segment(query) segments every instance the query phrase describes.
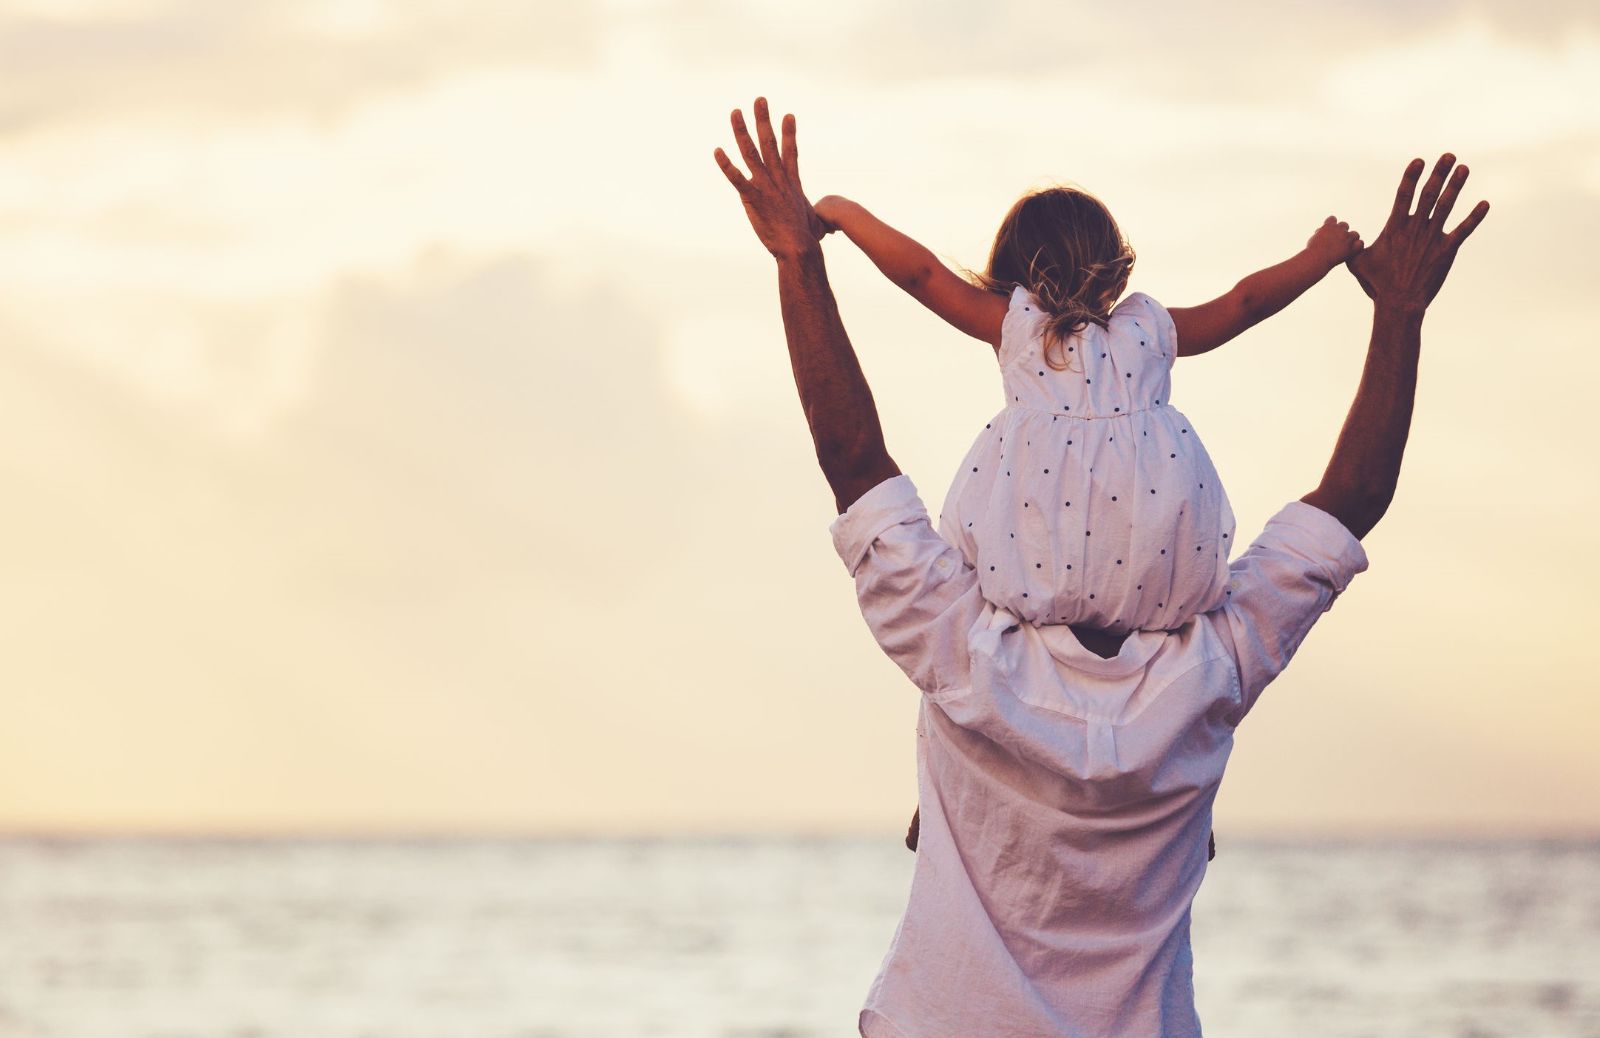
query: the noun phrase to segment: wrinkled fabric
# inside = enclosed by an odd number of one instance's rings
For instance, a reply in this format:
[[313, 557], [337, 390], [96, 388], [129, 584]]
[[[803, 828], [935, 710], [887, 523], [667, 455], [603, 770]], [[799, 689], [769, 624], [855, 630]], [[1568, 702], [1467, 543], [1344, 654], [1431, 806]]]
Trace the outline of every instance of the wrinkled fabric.
[[1035, 626], [986, 600], [974, 569], [934, 529], [910, 479], [903, 475], [879, 483], [830, 527], [836, 550], [854, 579], [862, 613], [877, 642], [922, 692], [918, 731], [920, 839], [908, 906], [859, 1017], [866, 1038], [1198, 1036], [1189, 934], [1191, 903], [1204, 875], [1212, 807], [1238, 726], [1267, 684], [1283, 670], [1312, 626], [1368, 562], [1360, 543], [1332, 516], [1300, 501], [1288, 503], [1229, 569], [1222, 605], [1175, 630], [1134, 631], [1111, 660], [1087, 651], [1065, 625]]
[[1045, 362], [1042, 332], [1048, 316], [1031, 293], [1020, 285], [1012, 293], [998, 353], [1007, 405], [987, 423], [958, 467], [940, 515], [939, 530], [976, 570], [985, 598], [1031, 624], [1081, 623], [1109, 631], [1173, 629], [1222, 602], [1235, 519], [1220, 478], [1189, 419], [1170, 403], [1170, 372], [1177, 348], [1175, 327], [1166, 309], [1144, 293], [1132, 293], [1114, 309], [1105, 328], [1090, 323], [1057, 347], [1070, 369], [1057, 371]]

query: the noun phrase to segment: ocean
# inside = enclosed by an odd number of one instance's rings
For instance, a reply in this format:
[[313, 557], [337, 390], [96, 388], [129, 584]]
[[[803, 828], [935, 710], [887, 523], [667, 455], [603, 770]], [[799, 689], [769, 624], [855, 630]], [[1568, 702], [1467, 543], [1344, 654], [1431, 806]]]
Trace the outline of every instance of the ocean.
[[[882, 839], [577, 839], [265, 840], [14, 838], [0, 840], [0, 1038], [566, 1038], [572, 1036], [792, 1038], [847, 1035], [903, 907], [914, 857], [889, 834]], [[1196, 988], [1206, 1033], [1227, 1038], [1302, 1036], [1600, 1037], [1600, 842], [1286, 841], [1224, 837], [1195, 907]]]

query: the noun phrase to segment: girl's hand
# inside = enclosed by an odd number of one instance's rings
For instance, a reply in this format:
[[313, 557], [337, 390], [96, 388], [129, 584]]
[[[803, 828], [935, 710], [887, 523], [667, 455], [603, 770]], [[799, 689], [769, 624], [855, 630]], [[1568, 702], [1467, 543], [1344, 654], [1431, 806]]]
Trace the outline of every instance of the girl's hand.
[[821, 226], [817, 234], [818, 239], [839, 229], [837, 220], [840, 205], [847, 200], [838, 195], [826, 195], [813, 204], [813, 212]]
[[1330, 270], [1360, 253], [1364, 246], [1358, 233], [1350, 229], [1346, 222], [1336, 220], [1335, 216], [1329, 216], [1321, 227], [1316, 230], [1308, 241], [1307, 250], [1317, 256]]

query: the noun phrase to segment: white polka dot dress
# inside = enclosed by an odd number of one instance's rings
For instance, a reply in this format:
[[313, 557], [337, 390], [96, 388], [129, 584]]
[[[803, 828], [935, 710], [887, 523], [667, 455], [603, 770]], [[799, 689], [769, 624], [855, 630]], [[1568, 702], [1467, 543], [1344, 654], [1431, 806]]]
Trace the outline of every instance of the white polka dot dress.
[[1047, 317], [1032, 294], [1019, 286], [1013, 291], [998, 350], [1007, 404], [981, 432], [956, 473], [940, 518], [941, 533], [975, 566], [985, 598], [1031, 624], [1081, 623], [1112, 631], [1173, 629], [1219, 605], [1226, 595], [1234, 517], [1223, 486], [1191, 422], [1170, 403], [1170, 371], [1177, 347], [1174, 326], [1165, 308], [1143, 293], [1132, 293], [1115, 308], [1105, 329], [1091, 324], [1059, 346], [1071, 370], [1054, 370], [1044, 362], [1043, 328]]

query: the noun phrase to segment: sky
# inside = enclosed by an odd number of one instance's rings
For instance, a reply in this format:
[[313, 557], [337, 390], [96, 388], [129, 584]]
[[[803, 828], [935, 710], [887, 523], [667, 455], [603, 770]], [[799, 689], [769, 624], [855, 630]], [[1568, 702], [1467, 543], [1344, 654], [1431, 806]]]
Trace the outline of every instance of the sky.
[[[1594, 419], [1600, 352], [1590, 311], [1600, 262], [1600, 17], [1591, 5], [1440, 2], [1234, 5], [818, 2], [381, 3], [376, 0], [0, 0], [0, 632], [0, 832], [899, 832], [913, 809], [916, 691], [872, 643], [826, 529], [835, 514], [792, 389], [772, 266], [711, 154], [734, 149], [728, 114], [761, 95], [797, 118], [806, 189], [854, 198], [955, 265], [978, 267], [1009, 204], [1030, 186], [1072, 181], [1105, 200], [1140, 255], [1130, 288], [1190, 306], [1296, 251], [1329, 213], [1375, 236], [1406, 161], [1452, 149], [1473, 170], [1458, 213], [1485, 197], [1493, 206], [1427, 318], [1414, 426], [1396, 501], [1365, 544], [1371, 561], [1241, 728], [1217, 808], [1218, 832], [1536, 833], [1600, 831], [1600, 684], [1585, 649], [1599, 620]], [[1358, 380], [1372, 311], [1339, 269], [1279, 316], [1174, 371], [1175, 400], [1206, 438], [1247, 542], [1275, 510], [1316, 486]], [[838, 235], [824, 245], [840, 308], [878, 402], [891, 452], [935, 511], [962, 452], [1003, 400], [991, 350], [924, 312]]]

